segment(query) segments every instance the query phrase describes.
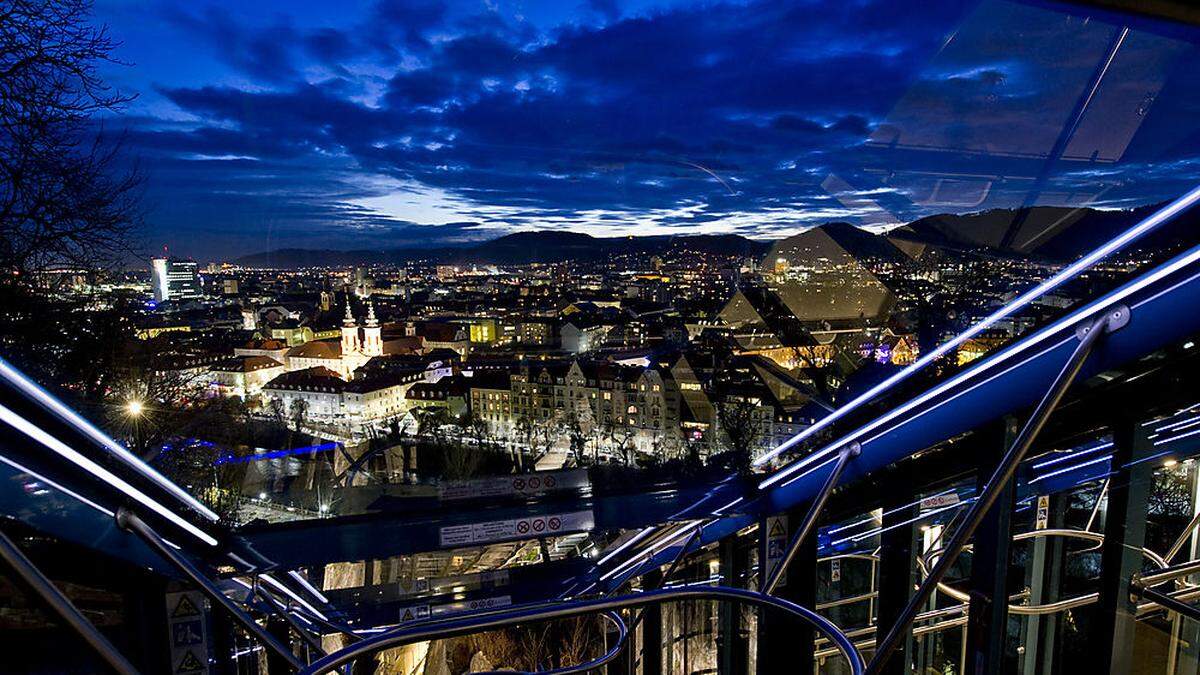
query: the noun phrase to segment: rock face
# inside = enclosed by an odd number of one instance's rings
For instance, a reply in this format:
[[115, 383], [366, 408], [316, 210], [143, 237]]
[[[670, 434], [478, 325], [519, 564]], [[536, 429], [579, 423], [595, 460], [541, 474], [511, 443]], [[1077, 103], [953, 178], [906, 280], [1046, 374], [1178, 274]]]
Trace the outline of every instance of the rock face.
[[472, 656], [469, 666], [469, 672], [485, 672], [494, 670], [493, 666], [485, 654], [481, 650]]

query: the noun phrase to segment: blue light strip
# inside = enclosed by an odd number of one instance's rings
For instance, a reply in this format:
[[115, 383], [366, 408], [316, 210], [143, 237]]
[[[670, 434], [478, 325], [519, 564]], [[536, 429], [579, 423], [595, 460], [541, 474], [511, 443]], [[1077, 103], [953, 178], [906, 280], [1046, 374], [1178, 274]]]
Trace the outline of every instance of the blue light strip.
[[1200, 434], [1200, 429], [1196, 429], [1191, 431], [1170, 437], [1156, 440], [1154, 441], [1154, 445], [1157, 446], [1173, 442]]
[[1011, 302], [920, 358], [909, 366], [884, 380], [775, 448], [754, 460], [754, 466], [761, 466], [871, 400], [990, 327], [1081, 273], [1109, 255], [1173, 218], [1200, 200], [1200, 187], [1197, 187], [1053, 276], [1049, 279], [1017, 297]]
[[1156, 428], [1155, 432], [1159, 433], [1193, 425], [1193, 424], [1200, 423], [1200, 416], [1190, 418]]
[[1044, 467], [1076, 459], [1093, 452], [1113, 447], [1114, 443], [1109, 441], [1062, 455], [1055, 458], [1032, 464], [1032, 469], [1040, 469]]
[[1075, 471], [1082, 468], [1110, 461], [1112, 456], [1110, 455], [1104, 455], [1081, 463], [1060, 469], [1038, 476], [1028, 482], [1032, 484], [1050, 478]]
[[908, 504], [891, 509], [882, 513], [879, 518], [873, 516], [851, 523], [833, 528], [826, 533], [830, 535], [881, 519], [883, 517], [912, 507], [918, 505], [927, 499], [932, 499], [953, 493], [957, 493], [957, 488], [952, 488], [941, 492], [918, 499]]
[[220, 519], [218, 515], [180, 487], [166, 478], [139, 458], [30, 379], [4, 359], [0, 357], [0, 376], [5, 380], [38, 402], [45, 408], [114, 454], [124, 463], [171, 494], [210, 521], [216, 522]]
[[[847, 435], [775, 473], [759, 483], [759, 488], [764, 489], [786, 480], [790, 482], [807, 474], [795, 475], [818, 460], [828, 461], [837, 450], [956, 387], [966, 381], [1052, 338], [1059, 337], [1058, 341], [1031, 358], [1035, 358], [1074, 339], [1073, 331], [1080, 323], [1138, 293], [1167, 277], [1200, 261], [1200, 245], [1177, 257], [1035, 333], [1011, 345], [993, 356], [976, 362], [973, 366], [927, 391], [923, 394], [879, 417]], [[1149, 302], [1180, 285], [1194, 282], [1200, 275], [1194, 275], [1148, 298], [1141, 300], [1136, 306]], [[864, 447], [886, 432], [882, 432], [876, 436], [861, 443]], [[925, 412], [933, 411], [953, 398], [935, 405]], [[1060, 333], [1072, 332], [1063, 338]]]
[[884, 527], [875, 528], [866, 532], [836, 540], [830, 542], [830, 546], [836, 546], [842, 543], [849, 542], [857, 542], [862, 540], [899, 527], [915, 523], [946, 511], [959, 508], [976, 500], [976, 497], [972, 497], [955, 504], [949, 505], [923, 513], [911, 519]]
[[283, 450], [277, 450], [245, 456], [225, 455], [215, 460], [214, 465], [246, 463], [255, 461], [280, 458], [294, 455], [333, 450], [340, 446], [338, 442], [328, 442], [321, 444]]

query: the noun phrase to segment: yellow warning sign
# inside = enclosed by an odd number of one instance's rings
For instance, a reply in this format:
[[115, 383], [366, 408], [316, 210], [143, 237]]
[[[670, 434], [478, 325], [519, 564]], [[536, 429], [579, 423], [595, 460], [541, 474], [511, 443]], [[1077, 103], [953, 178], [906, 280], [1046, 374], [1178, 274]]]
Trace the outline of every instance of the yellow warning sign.
[[194, 652], [189, 650], [184, 655], [175, 669], [176, 674], [199, 672], [204, 670], [204, 666], [200, 659], [196, 656]]
[[771, 525], [768, 537], [787, 537], [783, 524], [782, 519], [778, 518], [771, 519]]
[[190, 598], [186, 595], [181, 595], [179, 601], [171, 614], [171, 619], [196, 616], [200, 616], [200, 610]]

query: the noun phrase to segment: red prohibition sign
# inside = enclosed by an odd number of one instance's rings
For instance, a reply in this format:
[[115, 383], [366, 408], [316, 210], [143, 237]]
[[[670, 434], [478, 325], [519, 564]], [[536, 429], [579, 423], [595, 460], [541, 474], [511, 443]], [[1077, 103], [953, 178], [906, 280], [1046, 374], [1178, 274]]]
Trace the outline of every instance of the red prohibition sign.
[[529, 480], [529, 485], [530, 489], [534, 489], [535, 490], [539, 488], [541, 484], [541, 479], [537, 477], [531, 477]]
[[561, 522], [560, 518], [556, 517], [551, 517], [548, 522], [550, 530], [558, 530], [561, 526]]
[[541, 532], [546, 527], [545, 521], [541, 519], [533, 520], [533, 529], [537, 532]]
[[523, 534], [529, 532], [529, 521], [518, 521], [516, 528], [517, 532]]
[[544, 479], [544, 483], [547, 488], [551, 488], [555, 486], [557, 480], [552, 476], [548, 476]]
[[523, 490], [525, 485], [524, 479], [520, 478], [516, 478], [518, 479], [514, 479], [512, 484], [515, 490]]

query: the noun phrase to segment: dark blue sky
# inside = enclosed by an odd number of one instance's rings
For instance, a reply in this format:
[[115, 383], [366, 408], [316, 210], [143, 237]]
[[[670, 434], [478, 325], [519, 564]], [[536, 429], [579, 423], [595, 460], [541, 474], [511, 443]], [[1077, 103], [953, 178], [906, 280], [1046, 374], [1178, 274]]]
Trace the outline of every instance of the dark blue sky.
[[880, 228], [924, 214], [1039, 203], [1117, 207], [1167, 199], [1200, 182], [1200, 99], [1194, 36], [1105, 16], [1089, 17], [1025, 3], [862, 0], [841, 2], [489, 1], [178, 3], [98, 0], [96, 14], [124, 44], [116, 55], [130, 65], [105, 67], [110, 83], [140, 98], [106, 127], [127, 130], [126, 143], [147, 172], [147, 246], [207, 259], [283, 247], [371, 248], [456, 242], [534, 228], [568, 229], [596, 234], [731, 232], [771, 238], [834, 219]]

